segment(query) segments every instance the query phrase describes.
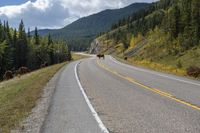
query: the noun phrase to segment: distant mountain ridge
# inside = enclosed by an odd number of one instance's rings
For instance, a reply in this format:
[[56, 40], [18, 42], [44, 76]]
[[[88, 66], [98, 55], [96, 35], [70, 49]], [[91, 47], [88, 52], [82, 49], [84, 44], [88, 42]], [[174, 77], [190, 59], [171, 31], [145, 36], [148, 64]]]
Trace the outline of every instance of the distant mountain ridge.
[[120, 9], [116, 9], [110, 10], [110, 9], [91, 15], [87, 17], [80, 18], [80, 19], [64, 27], [64, 28], [52, 30], [45, 29], [43, 30], [39, 30], [39, 34], [44, 36], [50, 34], [55, 39], [62, 39], [67, 40], [69, 44], [73, 50], [86, 50], [91, 42], [99, 33], [107, 31], [111, 28], [112, 24], [116, 23], [118, 21], [123, 18], [125, 18], [137, 11], [143, 9], [149, 5], [148, 3], [135, 3]]

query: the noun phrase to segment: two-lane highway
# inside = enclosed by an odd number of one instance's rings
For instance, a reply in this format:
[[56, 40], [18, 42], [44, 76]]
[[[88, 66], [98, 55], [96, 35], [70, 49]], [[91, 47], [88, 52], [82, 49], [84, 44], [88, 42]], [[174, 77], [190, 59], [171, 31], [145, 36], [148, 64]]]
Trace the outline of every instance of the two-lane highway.
[[105, 60], [95, 60], [97, 59], [83, 61], [79, 67], [79, 73], [82, 85], [83, 85], [95, 108], [108, 129], [113, 132], [122, 133], [185, 133], [187, 132], [196, 133], [200, 132], [200, 84], [199, 82], [171, 75], [156, 72], [140, 68], [127, 66], [118, 62], [107, 56]]
[[119, 133], [200, 133], [200, 82], [172, 75], [152, 71], [141, 68], [129, 66], [119, 62], [107, 55], [105, 60], [99, 60], [94, 57], [73, 63], [66, 67], [61, 76], [56, 89], [48, 117], [44, 125], [42, 132], [51, 133], [98, 133], [102, 132]]

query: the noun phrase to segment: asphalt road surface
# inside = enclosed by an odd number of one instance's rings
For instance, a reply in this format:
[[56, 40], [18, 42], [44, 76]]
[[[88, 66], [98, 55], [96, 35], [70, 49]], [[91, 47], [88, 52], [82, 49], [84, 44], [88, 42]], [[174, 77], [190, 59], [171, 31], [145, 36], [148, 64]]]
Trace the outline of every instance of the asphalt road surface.
[[142, 68], [134, 67], [121, 63], [109, 56], [106, 56], [105, 60], [99, 60], [94, 57], [89, 59], [85, 59], [69, 64], [60, 76], [60, 80], [58, 82], [56, 91], [52, 100], [52, 103], [49, 114], [41, 132], [48, 133], [109, 133], [107, 132], [114, 133], [200, 133], [200, 82], [172, 75], [160, 73]]

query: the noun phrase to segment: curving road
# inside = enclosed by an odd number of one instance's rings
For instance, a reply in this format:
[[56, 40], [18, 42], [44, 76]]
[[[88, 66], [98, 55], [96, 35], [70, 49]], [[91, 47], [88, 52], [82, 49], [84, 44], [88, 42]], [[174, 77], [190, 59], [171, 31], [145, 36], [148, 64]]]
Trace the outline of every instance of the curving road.
[[60, 76], [49, 113], [43, 127], [42, 132], [47, 133], [109, 133], [107, 132], [114, 133], [200, 133], [200, 82], [172, 75], [157, 72], [124, 64], [117, 61], [110, 56], [106, 56], [106, 60], [98, 60], [94, 57], [69, 64]]

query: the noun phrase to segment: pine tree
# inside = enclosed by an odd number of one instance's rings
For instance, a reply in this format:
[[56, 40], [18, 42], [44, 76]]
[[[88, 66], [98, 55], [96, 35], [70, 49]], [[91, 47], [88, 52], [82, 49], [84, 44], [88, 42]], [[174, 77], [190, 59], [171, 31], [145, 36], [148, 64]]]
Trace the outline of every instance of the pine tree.
[[14, 61], [13, 63], [13, 52], [12, 41], [12, 37], [10, 32], [10, 28], [7, 20], [5, 23], [4, 33], [5, 35], [4, 43], [5, 42], [4, 44], [6, 45], [5, 52], [7, 54], [4, 54], [3, 59], [5, 68], [7, 69], [11, 69], [13, 65]]
[[51, 40], [51, 35], [49, 33], [48, 38], [48, 44], [47, 42], [48, 46], [53, 43], [52, 38]]
[[200, 39], [200, 1], [198, 0], [192, 0], [192, 28], [195, 39], [195, 43], [198, 43]]
[[191, 25], [191, 0], [183, 0], [179, 3], [181, 3], [182, 10], [181, 8], [182, 12], [182, 21], [181, 19], [183, 28], [186, 27], [192, 26]]
[[6, 21], [6, 27], [5, 28], [6, 32], [5, 30], [6, 34], [6, 39], [8, 43], [8, 45], [12, 45], [12, 36], [10, 32], [10, 29], [8, 21]]
[[0, 78], [1, 80], [4, 73], [7, 69], [7, 65], [5, 57], [6, 53], [6, 50], [7, 46], [6, 41], [2, 41], [4, 42], [0, 42]]
[[27, 36], [29, 40], [31, 37], [30, 28], [28, 28], [28, 31]]
[[3, 26], [1, 20], [0, 21], [0, 42], [4, 41], [3, 40]]
[[177, 38], [180, 31], [180, 11], [177, 5], [174, 5], [172, 8], [172, 9], [169, 14], [168, 17], [168, 21], [166, 22], [168, 26], [171, 37], [172, 38]]
[[39, 43], [39, 36], [38, 31], [36, 26], [35, 28], [35, 32], [34, 37], [35, 45], [39, 45], [40, 41]]
[[18, 38], [21, 39], [25, 39], [25, 34], [26, 36], [24, 24], [22, 19], [21, 22], [20, 22], [18, 30], [19, 34]]
[[18, 30], [14, 29], [13, 40], [13, 50], [14, 62], [14, 66], [13, 66], [16, 70], [17, 66], [16, 63], [17, 65], [17, 56], [18, 56], [16, 52], [17, 48], [17, 42], [18, 44], [17, 39], [17, 31]]
[[3, 24], [4, 32], [6, 31], [6, 23], [5, 19]]
[[13, 43], [14, 47], [16, 46], [17, 42], [17, 31], [18, 30], [14, 29], [13, 39]]
[[20, 21], [18, 32], [20, 33], [18, 33], [19, 35], [18, 36], [17, 43], [15, 51], [17, 52], [15, 52], [16, 54], [16, 68], [18, 68], [22, 66], [26, 66], [27, 62], [28, 50], [27, 40], [24, 24], [22, 19], [21, 22]]

